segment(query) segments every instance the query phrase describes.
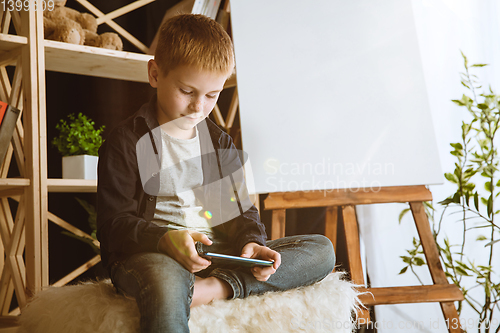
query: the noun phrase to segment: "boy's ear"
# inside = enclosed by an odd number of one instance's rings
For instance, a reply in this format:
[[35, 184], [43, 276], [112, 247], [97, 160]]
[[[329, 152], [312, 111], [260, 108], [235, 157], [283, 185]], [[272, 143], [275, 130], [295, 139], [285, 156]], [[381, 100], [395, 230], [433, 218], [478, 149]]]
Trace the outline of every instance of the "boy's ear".
[[150, 85], [154, 88], [157, 88], [157, 83], [160, 69], [154, 59], [152, 59], [148, 61], [148, 77]]

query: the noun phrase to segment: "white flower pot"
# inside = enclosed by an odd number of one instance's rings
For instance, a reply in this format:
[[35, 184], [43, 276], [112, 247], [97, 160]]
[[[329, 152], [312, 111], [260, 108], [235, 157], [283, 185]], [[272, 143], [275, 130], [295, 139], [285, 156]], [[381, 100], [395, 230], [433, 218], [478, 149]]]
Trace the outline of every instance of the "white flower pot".
[[97, 170], [98, 156], [84, 155], [77, 155], [75, 156], [64, 156], [62, 159], [62, 179], [97, 179]]

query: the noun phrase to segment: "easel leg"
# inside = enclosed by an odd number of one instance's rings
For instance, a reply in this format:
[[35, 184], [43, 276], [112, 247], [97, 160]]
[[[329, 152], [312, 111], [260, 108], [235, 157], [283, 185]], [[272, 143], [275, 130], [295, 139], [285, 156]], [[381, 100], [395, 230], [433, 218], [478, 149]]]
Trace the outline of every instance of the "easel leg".
[[324, 233], [327, 238], [329, 238], [333, 245], [335, 251], [336, 251], [337, 247], [336, 248], [337, 242], [337, 235], [338, 213], [338, 207], [336, 206], [329, 206], [326, 211], [325, 224], [325, 233]]
[[[354, 206], [350, 205], [351, 206], [344, 206], [342, 210], [345, 235], [348, 258], [348, 262], [352, 280], [355, 284], [364, 286], [365, 284], [362, 267], [360, 251], [359, 231]], [[369, 310], [363, 309], [358, 312], [358, 324], [366, 324], [370, 322], [370, 317]]]
[[[440, 261], [438, 250], [434, 240], [427, 216], [422, 202], [410, 202], [410, 206], [414, 219], [420, 239], [427, 262], [434, 284], [448, 284], [448, 282]], [[453, 302], [440, 302], [441, 308], [450, 333], [458, 333], [462, 332], [459, 319], [458, 314]]]
[[271, 238], [273, 240], [281, 238], [285, 236], [285, 228], [286, 210], [284, 209], [277, 209], [273, 211], [272, 216]]

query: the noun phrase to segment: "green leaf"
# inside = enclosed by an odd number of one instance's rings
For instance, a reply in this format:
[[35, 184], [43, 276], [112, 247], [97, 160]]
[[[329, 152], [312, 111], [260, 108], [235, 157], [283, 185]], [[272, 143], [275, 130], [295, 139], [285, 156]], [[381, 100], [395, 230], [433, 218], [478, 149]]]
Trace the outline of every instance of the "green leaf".
[[425, 265], [425, 261], [420, 257], [415, 257], [414, 260], [416, 265], [419, 266]]
[[488, 64], [474, 64], [469, 67], [481, 67], [488, 66]]
[[400, 258], [402, 258], [404, 263], [411, 264], [411, 258], [406, 256], [400, 256]]
[[450, 147], [451, 146], [456, 149], [459, 150], [463, 150], [463, 147], [461, 143], [450, 143]]
[[483, 103], [481, 103], [477, 105], [478, 108], [482, 110], [488, 110], [489, 108], [489, 106]]
[[470, 269], [467, 265], [462, 262], [457, 260], [457, 262], [456, 260], [457, 265], [466, 270], [470, 270]]
[[404, 274], [407, 270], [409, 266], [407, 266], [402, 269], [401, 270], [399, 273], [399, 275], [402, 274]]
[[449, 181], [455, 184], [459, 183], [458, 182], [458, 179], [455, 174], [447, 173], [445, 173], [445, 178]]
[[461, 50], [460, 51], [462, 56], [464, 60], [464, 67], [467, 68], [468, 66], [468, 60], [467, 58]]
[[489, 217], [491, 217], [493, 209], [493, 197], [491, 194], [487, 202], [487, 212]]
[[491, 182], [489, 181], [487, 182], [485, 182], [484, 187], [486, 190], [487, 191], [491, 193], [492, 191]]
[[470, 88], [467, 84], [462, 81], [461, 80], [461, 84], [467, 88], [470, 89]]
[[437, 203], [443, 205], [448, 205], [453, 202], [453, 200], [451, 197], [447, 198]]
[[459, 275], [466, 276], [470, 276], [464, 269], [459, 266], [457, 266], [456, 265], [455, 270]]
[[495, 243], [500, 242], [500, 239], [495, 239], [497, 240], [494, 240], [486, 244], [485, 243], [485, 247], [494, 245]]
[[453, 100], [451, 101], [460, 106], [464, 106], [465, 105], [462, 101], [458, 100]]
[[474, 204], [477, 211], [479, 212], [479, 201], [478, 192], [476, 191], [474, 195]]
[[399, 215], [399, 224], [401, 224], [401, 222], [405, 214], [407, 214], [410, 210], [410, 208], [405, 208], [407, 209], [403, 209]]
[[476, 239], [476, 241], [483, 241], [488, 239], [483, 235], [479, 235]]

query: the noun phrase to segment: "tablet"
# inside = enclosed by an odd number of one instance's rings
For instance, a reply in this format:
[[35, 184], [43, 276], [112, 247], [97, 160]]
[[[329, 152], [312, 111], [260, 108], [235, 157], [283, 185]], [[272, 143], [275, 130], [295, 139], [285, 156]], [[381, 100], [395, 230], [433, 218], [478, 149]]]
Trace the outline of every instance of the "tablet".
[[229, 264], [233, 264], [243, 266], [247, 266], [251, 267], [256, 266], [272, 266], [274, 262], [265, 260], [247, 258], [228, 255], [209, 252], [203, 252], [205, 253], [200, 253], [200, 257], [201, 256], [207, 259], [215, 259], [220, 262], [223, 262]]

